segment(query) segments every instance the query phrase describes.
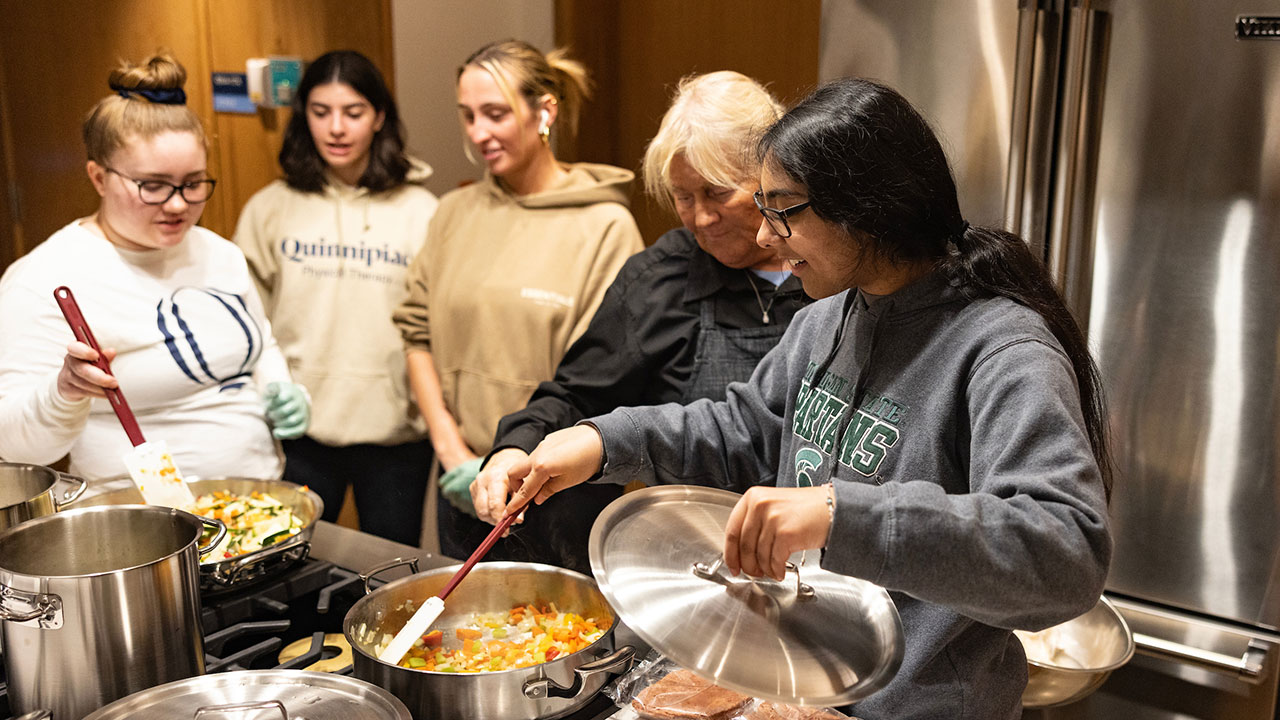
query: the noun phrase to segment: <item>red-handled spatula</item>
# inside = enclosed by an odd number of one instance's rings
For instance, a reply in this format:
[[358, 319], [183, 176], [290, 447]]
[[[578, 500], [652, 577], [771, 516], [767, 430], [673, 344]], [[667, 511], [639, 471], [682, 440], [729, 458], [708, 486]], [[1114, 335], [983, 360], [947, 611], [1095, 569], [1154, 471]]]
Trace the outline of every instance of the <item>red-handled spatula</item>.
[[[131, 476], [146, 503], [181, 508], [194, 504], [195, 498], [178, 471], [168, 450], [162, 441], [146, 442], [137, 421], [119, 388], [103, 390], [134, 448], [123, 458]], [[54, 297], [76, 338], [99, 352], [95, 365], [108, 374], [112, 373], [108, 362], [83, 316], [71, 290], [64, 285], [54, 289]]]
[[437, 595], [429, 598], [418, 608], [410, 619], [379, 654], [377, 659], [396, 666], [413, 645], [415, 641], [425, 633], [444, 610], [444, 600], [466, 576], [477, 562], [490, 550], [533, 499], [533, 494], [519, 506], [503, 518], [493, 529]]

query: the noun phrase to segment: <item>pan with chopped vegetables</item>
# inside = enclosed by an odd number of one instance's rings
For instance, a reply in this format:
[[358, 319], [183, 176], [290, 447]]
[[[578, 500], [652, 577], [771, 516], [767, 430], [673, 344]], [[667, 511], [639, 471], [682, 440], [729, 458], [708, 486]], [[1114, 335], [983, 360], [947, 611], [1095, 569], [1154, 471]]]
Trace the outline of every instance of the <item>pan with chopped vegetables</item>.
[[[532, 563], [480, 562], [450, 595], [444, 612], [397, 665], [379, 660], [379, 650], [398, 632], [425, 598], [438, 594], [459, 566], [446, 567], [405, 577], [373, 590], [354, 605], [344, 620], [344, 633], [353, 648], [354, 676], [385, 688], [405, 702], [416, 717], [482, 717], [488, 720], [530, 720], [563, 716], [588, 703], [614, 674], [624, 672], [631, 664], [633, 648], [614, 649], [615, 615], [591, 578], [566, 569]], [[384, 566], [366, 573], [366, 578], [389, 569]]]
[[[229, 529], [224, 540], [201, 557], [201, 583], [203, 592], [212, 593], [243, 586], [278, 573], [306, 557], [314, 528], [323, 511], [323, 504], [319, 496], [308, 488], [284, 481], [272, 481], [235, 478], [189, 480], [188, 484], [196, 498], [196, 505], [186, 509], [197, 514], [222, 521]], [[82, 500], [82, 505], [127, 504], [141, 503], [142, 499], [136, 488], [129, 485]]]

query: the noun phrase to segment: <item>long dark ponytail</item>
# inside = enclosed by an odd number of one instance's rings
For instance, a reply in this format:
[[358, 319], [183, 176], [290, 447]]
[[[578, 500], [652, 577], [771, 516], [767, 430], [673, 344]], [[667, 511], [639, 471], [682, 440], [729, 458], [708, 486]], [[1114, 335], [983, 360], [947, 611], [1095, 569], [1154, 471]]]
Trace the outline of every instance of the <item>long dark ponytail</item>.
[[1082, 333], [1045, 268], [1020, 238], [1003, 230], [970, 226], [961, 215], [955, 185], [941, 144], [921, 115], [896, 91], [867, 79], [845, 78], [826, 83], [792, 109], [765, 133], [758, 145], [759, 158], [804, 185], [814, 214], [840, 227], [876, 256], [895, 263], [930, 261], [969, 297], [1000, 295], [1011, 299], [1039, 313], [1072, 362], [1089, 440], [1109, 497], [1112, 483], [1112, 467], [1108, 448], [1107, 411], [1101, 379]]

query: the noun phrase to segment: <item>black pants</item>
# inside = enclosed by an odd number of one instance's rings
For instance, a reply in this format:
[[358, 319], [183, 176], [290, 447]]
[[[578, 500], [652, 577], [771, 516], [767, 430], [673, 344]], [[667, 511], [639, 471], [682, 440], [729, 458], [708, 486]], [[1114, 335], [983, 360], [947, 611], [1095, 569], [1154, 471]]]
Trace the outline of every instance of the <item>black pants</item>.
[[414, 547], [420, 544], [422, 516], [429, 474], [434, 456], [432, 446], [426, 441], [390, 446], [364, 444], [336, 447], [323, 444], [305, 436], [299, 439], [283, 441], [286, 460], [284, 479], [310, 488], [320, 495], [325, 505], [323, 519], [332, 522], [338, 519], [348, 484], [352, 484], [361, 530]]
[[[623, 486], [582, 484], [556, 494], [542, 505], [530, 505], [525, 514], [525, 522], [513, 526], [509, 535], [497, 542], [484, 559], [544, 563], [568, 568], [591, 576], [588, 542], [593, 522], [607, 505], [622, 494]], [[437, 520], [442, 555], [464, 561], [481, 543], [493, 527], [454, 508], [444, 497], [440, 495], [437, 499]]]

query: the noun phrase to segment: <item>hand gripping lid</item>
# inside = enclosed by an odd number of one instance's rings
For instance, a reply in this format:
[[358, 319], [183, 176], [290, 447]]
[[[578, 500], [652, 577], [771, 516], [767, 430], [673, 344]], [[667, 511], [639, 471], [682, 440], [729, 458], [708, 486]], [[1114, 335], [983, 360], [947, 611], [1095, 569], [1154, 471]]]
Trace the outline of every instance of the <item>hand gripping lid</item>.
[[886, 590], [872, 583], [820, 569], [818, 551], [794, 554], [784, 582], [730, 575], [722, 566], [724, 531], [731, 509], [742, 496], [722, 490], [688, 486], [662, 486], [629, 493], [610, 504], [594, 523], [589, 543], [591, 566], [602, 593], [626, 625], [663, 655], [723, 687], [771, 700], [804, 705], [837, 706], [861, 699], [886, 685], [897, 671], [904, 653], [900, 618]]

